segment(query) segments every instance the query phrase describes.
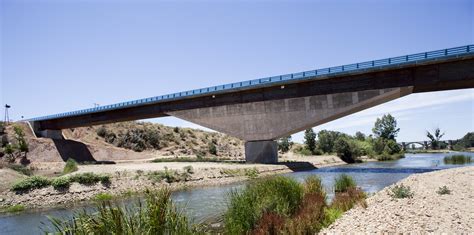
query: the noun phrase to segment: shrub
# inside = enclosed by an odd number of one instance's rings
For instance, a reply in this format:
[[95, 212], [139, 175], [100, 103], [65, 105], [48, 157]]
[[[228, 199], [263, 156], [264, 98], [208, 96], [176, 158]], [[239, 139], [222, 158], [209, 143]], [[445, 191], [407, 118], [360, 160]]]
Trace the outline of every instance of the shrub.
[[104, 138], [108, 133], [107, 129], [103, 126], [99, 127], [96, 131], [97, 135]]
[[344, 161], [348, 163], [353, 163], [357, 161], [360, 156], [361, 152], [353, 140], [351, 140], [346, 137], [341, 137], [336, 140], [336, 141], [334, 145], [334, 149], [339, 157]]
[[66, 174], [74, 172], [78, 170], [78, 166], [76, 161], [74, 159], [70, 158], [66, 161], [66, 164], [63, 170], [63, 174]]
[[331, 208], [325, 208], [324, 211], [323, 227], [327, 227], [341, 217], [343, 213], [343, 211], [337, 208], [329, 207]]
[[32, 176], [17, 182], [12, 185], [11, 189], [18, 192], [25, 191], [42, 188], [45, 187], [49, 186], [51, 184], [50, 180], [44, 177], [38, 176]]
[[396, 198], [400, 199], [401, 198], [412, 198], [414, 194], [409, 186], [404, 186], [402, 183], [401, 185], [397, 185], [392, 188], [389, 193], [390, 194], [392, 198]]
[[451, 190], [446, 186], [442, 186], [444, 187], [439, 187], [439, 188], [436, 192], [440, 195], [442, 195], [451, 194]]
[[467, 164], [472, 162], [470, 161], [472, 161], [470, 156], [462, 155], [454, 155], [450, 156], [445, 156], [443, 160], [445, 164]]
[[335, 180], [334, 189], [336, 193], [341, 192], [347, 192], [349, 188], [354, 188], [356, 187], [356, 183], [352, 177], [351, 176], [344, 174], [342, 174], [335, 178]]
[[30, 169], [22, 165], [18, 164], [11, 164], [7, 166], [7, 167], [24, 175], [25, 175], [29, 176], [33, 174], [32, 173]]
[[157, 191], [149, 191], [145, 192], [145, 200], [137, 199], [133, 206], [124, 207], [121, 203], [110, 201], [99, 201], [95, 210], [85, 210], [73, 213], [72, 219], [68, 218], [63, 219], [50, 217], [51, 227], [42, 228], [45, 234], [179, 234], [188, 235], [198, 233], [197, 229], [192, 227], [184, 214], [176, 208], [171, 199], [171, 193], [169, 189], [165, 189]]
[[217, 148], [215, 144], [213, 143], [209, 143], [208, 147], [209, 151], [209, 153], [213, 155], [217, 155]]
[[336, 192], [335, 196], [331, 205], [331, 207], [336, 208], [342, 211], [346, 211], [352, 208], [354, 205], [359, 204], [365, 207], [367, 206], [365, 200], [366, 196], [364, 192], [361, 190], [355, 187], [351, 187], [346, 190], [347, 191], [341, 192]]
[[92, 185], [97, 183], [100, 182], [104, 184], [109, 184], [110, 182], [110, 176], [108, 175], [99, 175], [89, 172], [85, 172], [87, 173], [74, 174], [69, 177], [71, 182], [75, 182], [86, 185]]
[[225, 226], [226, 232], [230, 234], [242, 234], [252, 230], [263, 213], [275, 213], [281, 216], [287, 216], [293, 214], [298, 208], [303, 198], [303, 189], [301, 185], [293, 179], [281, 176], [276, 176], [255, 181], [247, 185], [241, 192], [231, 191], [228, 197], [228, 209], [224, 216]]
[[69, 178], [67, 177], [56, 177], [58, 178], [54, 178], [51, 182], [51, 184], [55, 190], [64, 190], [69, 188], [71, 183]]
[[318, 176], [312, 175], [308, 177], [307, 177], [304, 182], [304, 188], [305, 194], [312, 193], [320, 194], [321, 195], [325, 198], [326, 198], [326, 193], [325, 193], [321, 179]]
[[255, 168], [248, 168], [244, 170], [245, 174], [245, 176], [247, 176], [249, 178], [253, 179], [258, 177], [259, 173], [259, 171]]

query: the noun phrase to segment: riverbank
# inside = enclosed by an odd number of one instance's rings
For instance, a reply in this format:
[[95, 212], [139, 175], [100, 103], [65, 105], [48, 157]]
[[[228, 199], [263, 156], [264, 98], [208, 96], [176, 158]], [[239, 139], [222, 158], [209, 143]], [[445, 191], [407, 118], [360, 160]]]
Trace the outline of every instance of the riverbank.
[[[413, 198], [394, 199], [389, 195], [393, 186], [387, 187], [367, 199], [367, 208], [356, 207], [346, 213], [328, 228], [322, 231], [323, 234], [365, 233], [370, 234], [402, 233], [469, 234], [474, 233], [474, 166], [463, 167], [413, 175], [395, 184], [410, 187], [413, 194]], [[451, 192], [443, 195], [437, 193], [438, 189], [446, 185]]]
[[[17, 205], [21, 205], [28, 209], [40, 209], [58, 207], [66, 207], [88, 202], [96, 198], [97, 194], [107, 194], [116, 197], [125, 197], [138, 194], [144, 190], [167, 186], [174, 190], [193, 187], [220, 185], [232, 183], [269, 175], [288, 173], [293, 171], [314, 169], [318, 168], [346, 164], [336, 156], [317, 156], [313, 157], [304, 157], [297, 159], [284, 159], [282, 163], [269, 165], [265, 164], [226, 163], [210, 162], [168, 162], [156, 163], [139, 161], [105, 165], [80, 165], [78, 171], [71, 174], [91, 172], [97, 174], [106, 174], [111, 176], [111, 185], [105, 185], [98, 183], [94, 185], [84, 185], [73, 182], [67, 190], [56, 190], [51, 186], [39, 189], [35, 189], [25, 193], [17, 193], [7, 189], [0, 193], [0, 208], [6, 208]], [[193, 168], [187, 179], [177, 182], [167, 183], [166, 180], [157, 180], [149, 176], [154, 173], [166, 171], [173, 172], [184, 172], [184, 168]]]

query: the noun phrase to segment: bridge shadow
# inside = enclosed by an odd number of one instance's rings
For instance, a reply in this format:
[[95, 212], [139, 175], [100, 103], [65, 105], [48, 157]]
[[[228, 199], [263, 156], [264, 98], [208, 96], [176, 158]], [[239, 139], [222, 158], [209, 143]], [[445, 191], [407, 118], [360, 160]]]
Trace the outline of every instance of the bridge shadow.
[[306, 171], [310, 170], [319, 169], [313, 165], [313, 164], [309, 162], [298, 161], [296, 162], [279, 162], [276, 164], [280, 165], [284, 165], [294, 172], [299, 171]]
[[72, 159], [79, 163], [96, 164], [116, 164], [112, 161], [98, 161], [94, 158], [92, 154], [85, 144], [81, 142], [71, 140], [57, 139], [53, 139], [55, 146], [63, 161], [67, 161], [68, 159]]

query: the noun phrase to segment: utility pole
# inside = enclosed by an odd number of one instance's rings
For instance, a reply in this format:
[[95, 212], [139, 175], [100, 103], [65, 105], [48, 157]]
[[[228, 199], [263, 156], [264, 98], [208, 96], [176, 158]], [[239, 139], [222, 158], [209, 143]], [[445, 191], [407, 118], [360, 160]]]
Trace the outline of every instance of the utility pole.
[[7, 104], [5, 104], [5, 114], [4, 119], [5, 125], [8, 125], [9, 123], [9, 119], [10, 121], [9, 116], [8, 109], [12, 107], [11, 106]]

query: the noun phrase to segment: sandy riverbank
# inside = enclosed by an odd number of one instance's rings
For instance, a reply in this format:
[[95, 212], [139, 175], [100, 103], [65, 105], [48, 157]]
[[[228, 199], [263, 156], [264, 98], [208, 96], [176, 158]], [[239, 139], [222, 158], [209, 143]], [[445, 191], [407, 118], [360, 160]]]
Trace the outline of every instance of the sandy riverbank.
[[[285, 160], [290, 161], [277, 164], [255, 164], [233, 163], [199, 162], [177, 162], [155, 163], [139, 161], [137, 162], [126, 162], [108, 165], [80, 165], [78, 171], [72, 174], [91, 172], [98, 174], [107, 174], [112, 177], [110, 186], [105, 186], [99, 183], [91, 186], [85, 186], [74, 182], [67, 191], [60, 191], [56, 190], [51, 186], [45, 188], [33, 190], [27, 193], [19, 194], [9, 190], [0, 191], [0, 207], [6, 207], [19, 204], [26, 206], [28, 208], [45, 208], [69, 205], [76, 203], [85, 202], [92, 199], [99, 193], [106, 193], [114, 195], [123, 195], [142, 191], [147, 188], [157, 188], [167, 186], [173, 189], [202, 186], [220, 185], [247, 180], [251, 177], [246, 174], [246, 168], [257, 172], [258, 177], [267, 175], [287, 173], [298, 170], [306, 170], [330, 166], [346, 164], [335, 156], [319, 156], [315, 157], [302, 157], [296, 161], [290, 158]], [[169, 184], [165, 182], [155, 182], [147, 177], [147, 172], [159, 171], [163, 171], [164, 169], [182, 171], [185, 166], [192, 166], [194, 172], [188, 180]]]
[[[394, 199], [388, 194], [392, 186], [385, 188], [366, 200], [368, 205], [366, 209], [358, 207], [349, 211], [322, 233], [335, 234], [359, 233], [370, 234], [396, 234], [403, 233], [424, 234], [428, 233], [441, 234], [474, 234], [474, 166], [465, 167], [412, 175], [396, 184], [409, 186], [414, 193], [413, 198]], [[436, 192], [441, 186], [446, 186], [451, 190], [450, 194], [440, 195]]]

